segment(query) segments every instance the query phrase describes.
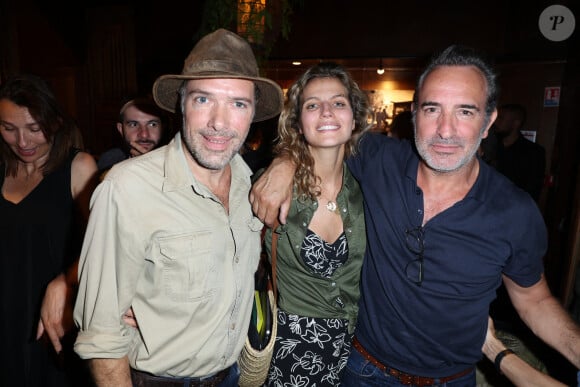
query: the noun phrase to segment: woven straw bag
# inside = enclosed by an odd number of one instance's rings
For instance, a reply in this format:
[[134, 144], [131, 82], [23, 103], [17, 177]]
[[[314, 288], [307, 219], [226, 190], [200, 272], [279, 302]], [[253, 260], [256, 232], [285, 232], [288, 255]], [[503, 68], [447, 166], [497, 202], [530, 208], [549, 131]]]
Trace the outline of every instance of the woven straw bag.
[[252, 347], [247, 337], [238, 361], [240, 372], [239, 387], [257, 387], [263, 385], [267, 377], [274, 349], [274, 345], [276, 340], [277, 330], [277, 308], [273, 292], [270, 288], [267, 293], [273, 316], [271, 333], [268, 344], [262, 350], [258, 350]]
[[[277, 242], [278, 233], [272, 232], [272, 245], [271, 274], [268, 281], [267, 290], [268, 299], [272, 315], [272, 327], [268, 342], [264, 348], [260, 350], [253, 347], [247, 337], [243, 348], [238, 360], [239, 369], [240, 369], [239, 387], [258, 387], [263, 385], [266, 380], [270, 366], [277, 334], [277, 305], [276, 268]], [[273, 228], [274, 231], [278, 223]]]

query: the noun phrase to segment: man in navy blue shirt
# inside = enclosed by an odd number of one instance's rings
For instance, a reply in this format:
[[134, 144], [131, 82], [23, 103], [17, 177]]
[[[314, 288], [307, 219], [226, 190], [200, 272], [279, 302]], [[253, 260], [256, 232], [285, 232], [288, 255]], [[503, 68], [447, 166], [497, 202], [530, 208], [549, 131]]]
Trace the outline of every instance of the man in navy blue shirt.
[[[360, 183], [364, 196], [367, 233], [367, 249], [361, 276], [361, 294], [359, 318], [353, 347], [343, 382], [344, 386], [364, 386], [437, 385], [458, 386], [475, 385], [475, 365], [482, 357], [481, 350], [486, 334], [489, 306], [502, 279], [520, 316], [535, 333], [580, 368], [580, 330], [550, 291], [544, 278], [542, 258], [547, 248], [547, 235], [542, 217], [532, 198], [477, 157], [478, 148], [496, 117], [497, 89], [495, 75], [483, 58], [471, 49], [452, 45], [433, 60], [418, 80], [413, 105], [416, 152], [409, 143], [371, 133], [361, 140], [359, 153], [348, 160], [349, 168]], [[279, 215], [284, 223], [291, 192], [290, 181], [295, 168], [282, 156], [275, 160], [254, 186], [250, 196], [255, 214], [269, 225]]]

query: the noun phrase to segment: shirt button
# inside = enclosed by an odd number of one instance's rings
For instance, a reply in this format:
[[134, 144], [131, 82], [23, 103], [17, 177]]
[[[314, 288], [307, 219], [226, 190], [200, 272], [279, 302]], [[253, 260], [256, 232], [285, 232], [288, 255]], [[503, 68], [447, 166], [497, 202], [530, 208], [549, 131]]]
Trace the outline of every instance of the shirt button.
[[239, 263], [239, 256], [236, 255], [235, 258], [235, 263]]
[[234, 322], [231, 326], [231, 330], [235, 330], [235, 324]]
[[335, 281], [334, 283], [333, 281], [331, 284], [332, 287], [335, 287], [336, 285]]
[[422, 214], [424, 212], [420, 209], [417, 210], [418, 214]]
[[307, 225], [304, 221], [302, 224], [303, 227], [306, 227]]
[[343, 208], [342, 210], [345, 214], [347, 212], [346, 208]]
[[347, 230], [347, 233], [352, 233], [352, 229], [351, 228], [347, 228], [346, 232]]

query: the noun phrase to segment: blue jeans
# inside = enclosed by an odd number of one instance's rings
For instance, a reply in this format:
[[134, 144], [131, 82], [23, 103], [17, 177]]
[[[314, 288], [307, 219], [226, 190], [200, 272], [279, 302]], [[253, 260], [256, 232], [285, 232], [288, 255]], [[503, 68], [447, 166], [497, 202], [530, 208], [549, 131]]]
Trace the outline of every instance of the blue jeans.
[[[341, 380], [341, 387], [401, 387], [399, 386], [410, 387], [403, 384], [396, 378], [382, 371], [372, 363], [366, 360], [354, 347], [351, 352]], [[471, 387], [476, 386], [475, 367], [472, 372], [464, 376], [445, 383], [437, 383], [432, 386], [451, 387]]]
[[230, 367], [230, 371], [228, 375], [219, 385], [219, 387], [238, 387], [238, 383], [240, 375], [239, 367], [238, 366], [237, 362]]

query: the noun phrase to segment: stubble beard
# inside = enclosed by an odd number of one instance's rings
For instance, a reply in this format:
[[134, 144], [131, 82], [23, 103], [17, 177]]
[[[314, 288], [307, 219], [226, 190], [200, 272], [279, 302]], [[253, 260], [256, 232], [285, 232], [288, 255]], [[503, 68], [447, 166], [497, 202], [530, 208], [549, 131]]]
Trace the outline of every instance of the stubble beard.
[[[232, 147], [221, 152], [215, 152], [205, 149], [200, 143], [195, 141], [190, 137], [184, 134], [185, 146], [192, 157], [201, 167], [211, 170], [220, 170], [224, 169], [239, 150], [244, 142], [242, 141]], [[236, 137], [231, 138], [235, 139]]]
[[438, 162], [437, 157], [430, 154], [429, 151], [429, 146], [434, 142], [430, 141], [425, 141], [415, 140], [415, 144], [418, 152], [421, 158], [431, 170], [441, 173], [448, 173], [457, 171], [469, 163], [475, 156], [480, 146], [482, 139], [481, 134], [478, 140], [472, 146], [461, 158], [451, 165], [441, 165], [442, 163]]

